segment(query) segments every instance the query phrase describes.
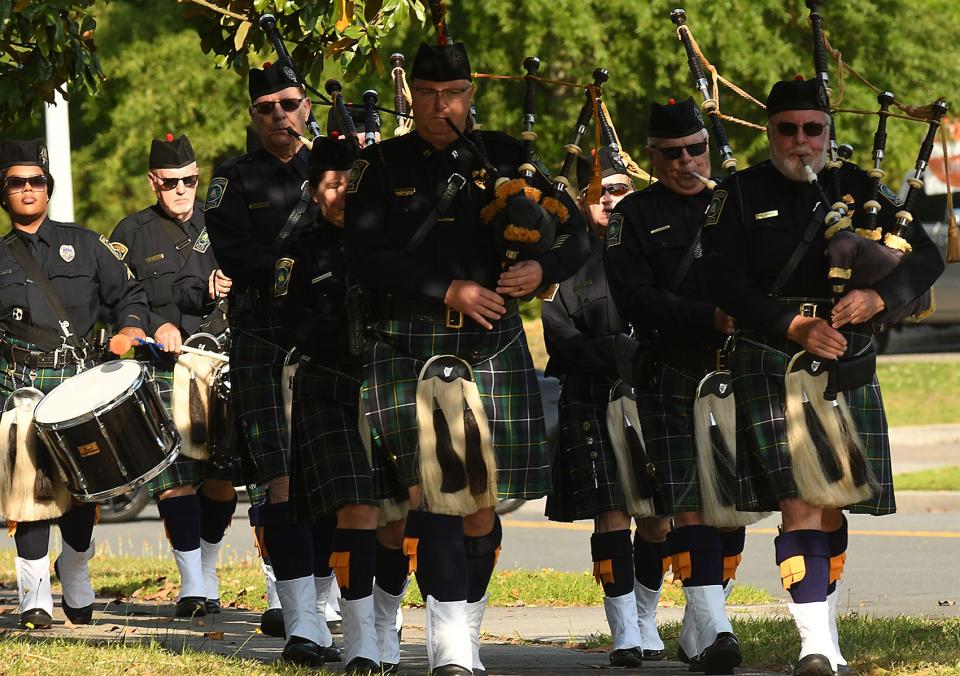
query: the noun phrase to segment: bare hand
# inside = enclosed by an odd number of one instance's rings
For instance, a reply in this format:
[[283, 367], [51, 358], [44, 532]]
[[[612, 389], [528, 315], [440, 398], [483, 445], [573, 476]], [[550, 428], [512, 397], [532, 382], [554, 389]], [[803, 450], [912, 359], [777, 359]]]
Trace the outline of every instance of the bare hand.
[[461, 312], [475, 321], [481, 326], [489, 330], [493, 328], [492, 324], [487, 320], [498, 320], [506, 311], [503, 298], [498, 294], [471, 280], [453, 280], [449, 286], [443, 301], [452, 308]]
[[232, 280], [228, 277], [219, 269], [215, 269], [210, 275], [208, 279], [208, 291], [210, 298], [215, 300], [223, 296], [227, 295], [232, 285]]
[[538, 261], [531, 260], [525, 260], [512, 265], [500, 275], [495, 292], [518, 298], [532, 293], [541, 286], [543, 278], [543, 271]]
[[787, 332], [787, 337], [794, 342], [802, 346], [804, 350], [816, 356], [828, 359], [837, 359], [846, 352], [847, 342], [843, 335], [833, 328], [823, 318], [798, 315], [792, 320]]
[[725, 335], [732, 335], [734, 330], [734, 319], [719, 308], [715, 308], [714, 317], [714, 328]]
[[123, 327], [117, 332], [126, 336], [135, 342], [138, 339], [146, 339], [146, 334], [142, 329], [133, 327]]
[[167, 322], [160, 326], [155, 333], [154, 339], [162, 348], [166, 352], [179, 352], [182, 345], [182, 337], [180, 331], [174, 324]]
[[871, 289], [856, 289], [848, 292], [834, 306], [832, 316], [832, 326], [836, 329], [848, 324], [863, 324], [885, 309], [885, 303], [878, 293]]

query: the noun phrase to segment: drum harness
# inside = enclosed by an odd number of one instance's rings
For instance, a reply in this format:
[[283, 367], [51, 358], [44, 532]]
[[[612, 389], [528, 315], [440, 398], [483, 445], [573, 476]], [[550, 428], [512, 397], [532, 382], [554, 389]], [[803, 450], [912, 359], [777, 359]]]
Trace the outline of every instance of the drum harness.
[[15, 232], [11, 231], [4, 240], [22, 268], [42, 293], [47, 303], [57, 317], [62, 336], [36, 327], [27, 327], [23, 335], [25, 339], [38, 345], [60, 343], [59, 347], [51, 352], [36, 352], [10, 345], [6, 346], [12, 362], [18, 361], [15, 357], [20, 356], [20, 361], [33, 368], [46, 368], [57, 369], [75, 366], [78, 373], [84, 370], [86, 361], [91, 358], [90, 347], [86, 340], [79, 338], [72, 332], [66, 311], [47, 277]]

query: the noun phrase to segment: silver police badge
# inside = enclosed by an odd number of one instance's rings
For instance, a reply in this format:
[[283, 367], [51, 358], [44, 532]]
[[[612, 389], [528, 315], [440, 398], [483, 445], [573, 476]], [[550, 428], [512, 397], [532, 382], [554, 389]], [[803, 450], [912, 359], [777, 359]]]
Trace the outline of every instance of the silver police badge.
[[74, 260], [75, 256], [75, 248], [71, 245], [61, 245], [59, 249], [59, 254], [62, 259], [63, 260], [68, 263]]

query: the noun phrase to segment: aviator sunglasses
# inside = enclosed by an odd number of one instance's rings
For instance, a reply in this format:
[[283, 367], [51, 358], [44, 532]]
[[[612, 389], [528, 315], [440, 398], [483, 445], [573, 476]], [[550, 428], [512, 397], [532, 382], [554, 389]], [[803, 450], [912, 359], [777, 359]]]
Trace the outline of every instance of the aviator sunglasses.
[[45, 188], [48, 184], [48, 178], [44, 175], [34, 175], [32, 176], [10, 176], [5, 179], [4, 185], [10, 193], [20, 192], [24, 190], [28, 184], [34, 188]]
[[676, 160], [681, 158], [684, 148], [691, 157], [696, 157], [705, 153], [709, 144], [705, 141], [700, 142], [684, 146], [656, 147], [652, 146], [656, 151], [657, 149], [666, 160]]
[[779, 135], [786, 137], [791, 137], [796, 135], [798, 130], [802, 128], [804, 135], [808, 137], [816, 137], [820, 136], [825, 128], [824, 123], [812, 122], [806, 122], [801, 125], [791, 122], [783, 122], [776, 123], [775, 127]]
[[[631, 191], [631, 186], [624, 183], [611, 183], [613, 184], [603, 185], [601, 187], [600, 197], [602, 197], [604, 193], [608, 194], [614, 197], [623, 197]], [[580, 193], [581, 198], [582, 197], [586, 196], [589, 188], [584, 188]]]
[[305, 97], [298, 98], [289, 98], [276, 101], [254, 103], [250, 106], [259, 114], [263, 116], [269, 115], [273, 113], [276, 104], [279, 104], [281, 108], [284, 112], [293, 112], [297, 110]]

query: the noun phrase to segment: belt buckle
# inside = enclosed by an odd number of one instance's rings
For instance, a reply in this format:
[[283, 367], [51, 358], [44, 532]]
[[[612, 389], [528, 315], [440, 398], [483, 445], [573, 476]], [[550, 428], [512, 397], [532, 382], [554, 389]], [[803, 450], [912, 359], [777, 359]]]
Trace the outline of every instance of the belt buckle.
[[464, 322], [463, 312], [455, 309], [448, 305], [445, 305], [445, 324], [446, 328], [457, 329], [463, 328]]
[[805, 302], [800, 304], [800, 312], [801, 316], [808, 317], [815, 317], [817, 312], [818, 306], [816, 303], [809, 302]]

